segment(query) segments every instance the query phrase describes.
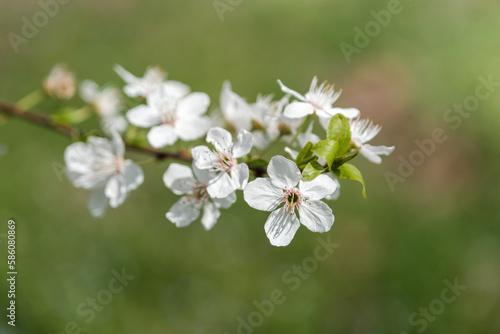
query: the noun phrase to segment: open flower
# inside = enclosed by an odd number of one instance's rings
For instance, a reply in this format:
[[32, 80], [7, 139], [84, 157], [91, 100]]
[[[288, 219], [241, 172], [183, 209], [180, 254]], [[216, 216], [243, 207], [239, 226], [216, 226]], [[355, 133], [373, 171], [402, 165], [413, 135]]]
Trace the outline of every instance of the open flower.
[[373, 125], [373, 123], [367, 119], [361, 120], [358, 118], [350, 121], [351, 135], [351, 140], [355, 146], [359, 147], [359, 153], [372, 162], [379, 165], [382, 161], [381, 155], [390, 155], [394, 151], [395, 147], [379, 146], [373, 146], [366, 143], [373, 139], [380, 131], [381, 127], [377, 125]]
[[217, 175], [209, 184], [207, 190], [210, 196], [214, 198], [225, 198], [238, 189], [244, 189], [248, 181], [249, 175], [249, 167], [244, 163], [238, 163], [237, 159], [246, 155], [252, 150], [253, 136], [250, 132], [244, 130], [240, 130], [237, 137], [237, 142], [233, 145], [232, 135], [226, 129], [216, 127], [209, 130], [207, 136], [206, 141], [214, 146], [216, 150], [212, 150], [205, 146], [198, 146], [192, 149], [192, 154], [195, 164], [200, 169], [214, 171]]
[[252, 124], [252, 109], [248, 103], [240, 96], [232, 90], [231, 83], [228, 81], [224, 81], [220, 96], [220, 110], [226, 121], [237, 131], [244, 129], [245, 130], [251, 130]]
[[75, 187], [83, 188], [91, 191], [88, 203], [88, 208], [93, 217], [103, 217], [107, 209], [108, 205], [115, 208], [121, 205], [125, 200], [128, 193], [136, 188], [143, 183], [144, 178], [142, 169], [135, 163], [131, 160], [124, 160], [124, 144], [120, 136], [116, 133], [113, 133], [113, 140], [97, 137], [88, 137], [87, 143], [79, 142], [71, 144], [66, 148], [64, 156], [65, 160], [67, 175], [69, 179]]
[[306, 182], [302, 180], [301, 172], [294, 162], [281, 156], [276, 156], [271, 159], [267, 171], [270, 178], [258, 178], [247, 185], [244, 191], [244, 200], [253, 208], [263, 211], [272, 211], [265, 224], [265, 231], [272, 245], [277, 246], [285, 246], [290, 243], [300, 225], [304, 225], [313, 232], [324, 232], [329, 231], [334, 221], [334, 216], [329, 206], [320, 200], [336, 190], [337, 185], [331, 178], [325, 175], [320, 175], [312, 181]]
[[119, 90], [113, 87], [107, 87], [101, 90], [100, 90], [98, 84], [90, 80], [85, 80], [80, 85], [80, 95], [82, 99], [90, 105], [101, 118], [101, 125], [104, 131], [109, 134], [115, 131], [121, 133], [126, 130], [128, 123], [123, 115], [119, 112], [122, 106], [122, 102]]
[[147, 136], [149, 142], [153, 147], [158, 148], [168, 145], [172, 145], [180, 138], [185, 141], [195, 140], [201, 137], [207, 132], [210, 122], [209, 118], [204, 116], [210, 103], [210, 99], [207, 94], [198, 92], [192, 93], [185, 95], [175, 87], [166, 84], [162, 84], [152, 93], [147, 98], [147, 105], [140, 105], [128, 111], [126, 116], [130, 123], [137, 126], [146, 128], [152, 127]]
[[43, 87], [45, 92], [49, 95], [55, 97], [59, 99], [70, 99], [74, 95], [76, 88], [76, 83], [74, 74], [67, 69], [66, 65], [62, 64], [56, 64], [52, 69], [50, 73], [43, 83]]
[[232, 204], [236, 202], [236, 196], [234, 192], [225, 198], [211, 198], [207, 190], [208, 185], [211, 179], [215, 176], [214, 172], [198, 169], [194, 163], [192, 169], [187, 166], [175, 163], [171, 163], [163, 177], [165, 185], [177, 195], [185, 195], [177, 201], [166, 214], [166, 217], [178, 227], [185, 227], [198, 218], [203, 208], [203, 213], [201, 221], [206, 230], [210, 230], [216, 223], [220, 215], [220, 208], [228, 209]]
[[348, 118], [353, 118], [359, 115], [359, 110], [355, 108], [335, 108], [331, 105], [336, 102], [340, 95], [340, 92], [335, 92], [333, 86], [324, 82], [319, 86], [317, 86], [318, 78], [315, 76], [312, 81], [309, 91], [304, 96], [293, 90], [287, 87], [279, 80], [277, 80], [283, 92], [291, 95], [300, 101], [295, 101], [286, 106], [284, 113], [285, 116], [291, 118], [301, 118], [315, 113], [321, 118], [330, 118], [336, 114], [342, 114]]

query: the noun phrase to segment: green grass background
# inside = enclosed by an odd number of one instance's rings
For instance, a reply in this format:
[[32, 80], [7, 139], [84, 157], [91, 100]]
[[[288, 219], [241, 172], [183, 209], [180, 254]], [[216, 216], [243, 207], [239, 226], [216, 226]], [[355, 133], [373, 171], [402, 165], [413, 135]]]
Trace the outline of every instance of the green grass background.
[[[211, 0], [199, 1], [69, 1], [16, 55], [7, 38], [8, 32], [20, 33], [23, 16], [31, 18], [40, 8], [36, 1], [0, 1], [0, 99], [14, 102], [38, 88], [54, 63], [66, 62], [81, 80], [90, 78], [101, 84], [122, 84], [111, 68], [116, 62], [138, 75], [151, 63], [163, 67], [171, 78], [188, 83], [193, 90], [208, 92], [215, 107], [223, 80], [230, 79], [235, 91], [253, 101], [258, 92], [280, 94], [276, 78], [305, 93], [314, 74], [333, 82], [344, 91], [338, 105], [355, 107], [385, 128], [373, 143], [396, 146], [396, 151], [379, 166], [357, 159], [367, 183], [368, 200], [361, 198], [359, 184], [342, 181], [342, 197], [331, 205], [337, 220], [327, 236], [342, 245], [292, 292], [282, 278], [284, 272], [313, 254], [319, 236], [302, 227], [289, 247], [271, 247], [262, 228], [268, 213], [252, 210], [242, 201], [224, 213], [212, 232], [205, 232], [199, 222], [179, 230], [163, 216], [176, 199], [160, 180], [169, 163], [145, 166], [146, 182], [118, 209], [109, 211], [103, 220], [93, 220], [86, 210], [87, 193], [58, 178], [52, 166], [63, 161], [63, 151], [70, 141], [54, 133], [13, 119], [0, 126], [0, 141], [8, 146], [8, 153], [0, 159], [0, 233], [6, 233], [9, 217], [17, 221], [17, 327], [8, 327], [2, 310], [1, 333], [62, 333], [68, 321], [75, 321], [83, 333], [236, 333], [238, 316], [246, 318], [255, 308], [253, 301], [267, 299], [274, 288], [284, 290], [287, 298], [254, 333], [418, 333], [408, 322], [408, 317], [440, 296], [445, 280], [457, 280], [469, 287], [426, 327], [425, 333], [500, 333], [500, 216], [499, 212], [500, 90], [492, 95], [455, 130], [442, 120], [445, 111], [474, 93], [480, 75], [500, 80], [499, 3], [492, 1], [403, 1], [403, 10], [348, 64], [338, 46], [342, 42], [353, 44], [355, 26], [363, 27], [373, 19], [369, 11], [385, 9], [388, 1], [283, 1], [243, 1], [220, 20]], [[428, 138], [435, 127], [444, 129], [449, 138], [392, 193], [383, 174], [397, 171], [400, 155], [406, 158], [416, 148], [414, 140]], [[108, 286], [112, 270], [123, 268], [136, 277], [89, 325], [75, 311], [78, 305]], [[1, 238], [1, 270], [6, 273], [6, 241]], [[2, 309], [6, 308], [6, 280], [0, 282]], [[147, 157], [131, 153], [129, 157], [140, 160]], [[76, 96], [73, 104], [83, 104]]]

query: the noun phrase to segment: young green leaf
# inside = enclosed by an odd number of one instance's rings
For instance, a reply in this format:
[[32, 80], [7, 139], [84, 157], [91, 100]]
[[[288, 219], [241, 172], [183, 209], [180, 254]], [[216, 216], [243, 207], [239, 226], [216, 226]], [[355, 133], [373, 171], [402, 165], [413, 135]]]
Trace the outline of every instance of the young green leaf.
[[296, 162], [297, 166], [301, 169], [305, 168], [306, 165], [311, 162], [317, 159], [317, 157], [313, 154], [312, 150], [313, 144], [309, 141], [299, 153], [297, 157]]
[[338, 157], [335, 159], [331, 168], [332, 169], [336, 169], [354, 158], [358, 155], [359, 151], [356, 151], [355, 153]]
[[351, 140], [351, 135], [350, 126], [349, 122], [346, 117], [340, 114], [337, 114], [331, 118], [327, 132], [327, 139], [337, 141], [339, 145], [338, 155], [342, 155], [346, 153], [349, 149]]
[[309, 163], [308, 163], [304, 169], [302, 175], [304, 181], [311, 181], [313, 180], [327, 169], [327, 168], [320, 165], [317, 161], [313, 161]]
[[334, 170], [334, 172], [338, 177], [357, 181], [361, 183], [363, 187], [362, 193], [364, 198], [366, 199], [366, 189], [364, 180], [361, 173], [354, 165], [346, 163], [341, 166], [337, 169]]
[[319, 156], [326, 160], [327, 164], [331, 168], [334, 161], [337, 155], [337, 153], [339, 149], [339, 145], [337, 141], [333, 140], [323, 140], [319, 142], [318, 142], [313, 146], [312, 151]]

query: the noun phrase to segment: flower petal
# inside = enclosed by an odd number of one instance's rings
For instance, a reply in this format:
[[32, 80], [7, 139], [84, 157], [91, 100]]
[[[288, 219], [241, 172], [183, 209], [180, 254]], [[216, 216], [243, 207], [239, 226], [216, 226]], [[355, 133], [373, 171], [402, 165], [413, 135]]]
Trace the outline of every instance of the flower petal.
[[140, 105], [131, 109], [127, 112], [126, 116], [129, 122], [134, 125], [140, 127], [148, 128], [155, 125], [159, 124], [161, 121], [159, 112], [154, 108], [144, 105]]
[[201, 183], [208, 185], [210, 181], [216, 177], [216, 173], [205, 169], [201, 169], [197, 167], [195, 163], [192, 164], [192, 169], [197, 180]]
[[310, 103], [306, 102], [302, 102], [294, 101], [285, 107], [284, 112], [284, 116], [290, 118], [301, 118], [314, 113], [314, 108]]
[[213, 204], [210, 202], [206, 202], [203, 209], [203, 215], [201, 221], [204, 227], [207, 231], [213, 228], [221, 214], [220, 210]]
[[198, 218], [200, 214], [200, 206], [201, 206], [199, 202], [184, 196], [177, 201], [170, 209], [166, 214], [166, 218], [176, 225], [178, 227], [185, 227]]
[[281, 80], [278, 79], [277, 81], [280, 86], [281, 89], [284, 93], [289, 94], [301, 101], [305, 101], [306, 100], [304, 96], [293, 90], [284, 85]]
[[161, 148], [167, 145], [173, 145], [177, 141], [178, 137], [174, 127], [170, 125], [166, 124], [161, 125], [152, 127], [150, 131], [148, 132], [147, 136], [148, 140], [152, 147], [157, 148]]
[[171, 163], [166, 171], [163, 176], [163, 180], [166, 187], [170, 189], [174, 194], [178, 195], [182, 195], [187, 193], [191, 191], [196, 182], [193, 176], [191, 169], [187, 166], [176, 163]]
[[80, 98], [81, 96], [82, 100], [88, 103], [92, 103], [94, 99], [99, 92], [99, 86], [94, 81], [90, 80], [84, 80], [84, 81], [80, 83], [79, 88]]
[[229, 131], [219, 127], [214, 127], [216, 128], [211, 128], [208, 132], [206, 140], [207, 142], [213, 144], [216, 150], [222, 152], [230, 150], [232, 145], [232, 137]]
[[330, 173], [325, 174], [330, 177], [336, 184], [337, 185], [336, 189], [332, 194], [325, 196], [325, 199], [328, 200], [336, 200], [339, 198], [340, 194], [340, 188], [341, 186], [339, 180], [334, 176]]
[[305, 196], [314, 201], [319, 200], [323, 198], [328, 195], [332, 194], [337, 188], [337, 184], [328, 176], [323, 174], [324, 175], [320, 175], [313, 180], [308, 182], [301, 180], [299, 184], [299, 188], [301, 193]]
[[175, 125], [175, 130], [177, 134], [181, 139], [185, 141], [189, 141], [197, 139], [202, 137], [207, 131], [210, 125], [210, 119], [207, 117], [192, 117], [190, 118], [183, 118], [178, 120]]
[[363, 144], [360, 150], [360, 154], [364, 156], [366, 158], [371, 162], [376, 164], [380, 164], [382, 161], [382, 157], [381, 159], [380, 155], [389, 155], [393, 152], [394, 148], [394, 146], [390, 147], [382, 146], [374, 146], [367, 144]]
[[337, 114], [341, 114], [345, 116], [346, 118], [350, 118], [351, 119], [356, 117], [359, 116], [360, 112], [357, 108], [331, 108], [325, 111], [330, 115], [330, 117], [335, 115]]
[[330, 230], [333, 224], [334, 220], [334, 216], [330, 207], [326, 203], [319, 201], [308, 201], [306, 204], [300, 205], [298, 210], [300, 217], [300, 223], [307, 227], [310, 231], [322, 233]]
[[194, 92], [181, 99], [178, 103], [177, 109], [177, 113], [180, 118], [183, 118], [187, 116], [199, 116], [206, 113], [207, 109], [210, 104], [210, 99], [208, 95], [204, 93], [200, 92]]
[[249, 176], [249, 169], [248, 165], [244, 163], [240, 163], [232, 168], [230, 173], [232, 181], [235, 188], [238, 189], [243, 190], [246, 186], [248, 182]]
[[125, 201], [127, 193], [127, 189], [122, 175], [117, 175], [110, 178], [107, 183], [104, 191], [105, 195], [109, 200], [109, 205], [113, 208], [120, 206]]
[[137, 189], [144, 181], [144, 176], [142, 168], [137, 164], [131, 160], [125, 160], [123, 164], [123, 177], [126, 189], [129, 191]]
[[164, 81], [163, 86], [164, 88], [169, 95], [176, 99], [179, 99], [189, 94], [191, 90], [189, 86], [185, 84], [178, 81], [173, 80], [169, 80], [165, 82]]
[[104, 192], [104, 188], [98, 188], [91, 191], [88, 200], [87, 207], [91, 214], [95, 218], [103, 218], [107, 210], [108, 204], [108, 197], [107, 199]]
[[208, 194], [209, 192], [210, 197], [215, 198], [224, 198], [228, 196], [236, 190], [233, 181], [228, 173], [222, 172], [212, 182], [207, 188]]
[[240, 130], [237, 137], [237, 141], [233, 148], [233, 155], [235, 158], [239, 158], [244, 156], [248, 154], [251, 151], [253, 143], [253, 134], [248, 131], [244, 130]]
[[201, 146], [194, 147], [191, 151], [192, 157], [193, 155], [193, 160], [197, 167], [204, 170], [213, 168], [214, 163], [218, 161], [219, 157], [216, 153], [211, 150], [206, 146], [200, 145]]
[[244, 198], [248, 205], [253, 208], [258, 210], [265, 211], [273, 211], [281, 203], [283, 194], [283, 190], [274, 186], [269, 178], [258, 178], [248, 183], [244, 190]]
[[266, 234], [270, 241], [272, 245], [277, 246], [286, 246], [290, 243], [294, 236], [297, 230], [300, 226], [300, 223], [295, 214], [288, 213], [282, 207], [272, 212], [269, 216], [265, 224], [265, 230]]
[[233, 192], [228, 196], [224, 198], [212, 198], [212, 200], [216, 206], [216, 207], [221, 208], [227, 209], [229, 208], [236, 202], [237, 198], [235, 193]]
[[282, 189], [295, 187], [298, 184], [302, 177], [300, 170], [294, 162], [282, 156], [277, 155], [273, 157], [270, 161], [267, 171], [269, 175], [274, 186]]

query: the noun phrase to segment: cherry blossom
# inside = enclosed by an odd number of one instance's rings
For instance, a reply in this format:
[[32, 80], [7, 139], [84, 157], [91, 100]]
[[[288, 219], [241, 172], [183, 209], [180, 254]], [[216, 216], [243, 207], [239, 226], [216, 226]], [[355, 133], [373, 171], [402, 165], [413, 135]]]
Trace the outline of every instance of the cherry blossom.
[[300, 225], [304, 225], [313, 232], [324, 232], [329, 231], [334, 221], [334, 216], [329, 206], [320, 200], [336, 190], [337, 185], [331, 178], [325, 175], [321, 175], [309, 182], [303, 182], [301, 172], [294, 162], [281, 156], [276, 156], [271, 159], [267, 171], [270, 178], [259, 178], [248, 183], [244, 191], [244, 199], [252, 208], [263, 211], [272, 211], [265, 224], [265, 231], [272, 245], [277, 246], [285, 246], [290, 243]]
[[76, 86], [76, 82], [74, 74], [68, 70], [65, 64], [56, 64], [52, 69], [48, 76], [45, 80], [43, 84], [44, 91], [49, 95], [59, 99], [70, 99], [75, 94]]
[[184, 195], [171, 208], [165, 216], [178, 227], [184, 227], [190, 224], [200, 216], [201, 209], [203, 212], [201, 222], [206, 230], [210, 230], [216, 223], [221, 213], [220, 208], [228, 209], [232, 204], [236, 202], [236, 196], [234, 192], [225, 198], [211, 198], [207, 190], [210, 180], [215, 177], [215, 173], [207, 170], [198, 169], [194, 163], [192, 169], [187, 166], [175, 163], [172, 163], [164, 174], [163, 179], [166, 186], [176, 195]]
[[207, 136], [206, 141], [214, 146], [215, 150], [212, 150], [206, 146], [198, 146], [193, 148], [191, 152], [195, 163], [199, 169], [214, 171], [217, 175], [209, 184], [207, 190], [210, 196], [214, 198], [225, 198], [238, 189], [244, 189], [248, 181], [249, 175], [249, 167], [244, 163], [238, 163], [237, 159], [247, 155], [252, 150], [253, 136], [250, 132], [241, 129], [238, 134], [236, 143], [233, 146], [233, 141], [230, 132], [222, 128], [215, 127], [209, 130]]

